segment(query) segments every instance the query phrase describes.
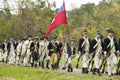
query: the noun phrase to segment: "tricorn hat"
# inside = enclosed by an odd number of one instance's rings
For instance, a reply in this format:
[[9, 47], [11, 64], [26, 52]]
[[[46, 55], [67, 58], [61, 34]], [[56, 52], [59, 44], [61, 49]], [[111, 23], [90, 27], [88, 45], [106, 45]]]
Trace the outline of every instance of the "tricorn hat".
[[101, 34], [100, 30], [98, 30], [100, 29], [96, 30], [96, 34]]
[[113, 28], [106, 28], [106, 31], [109, 33], [113, 33], [115, 32], [111, 29]]
[[72, 40], [69, 42], [74, 43], [75, 43], [75, 40]]

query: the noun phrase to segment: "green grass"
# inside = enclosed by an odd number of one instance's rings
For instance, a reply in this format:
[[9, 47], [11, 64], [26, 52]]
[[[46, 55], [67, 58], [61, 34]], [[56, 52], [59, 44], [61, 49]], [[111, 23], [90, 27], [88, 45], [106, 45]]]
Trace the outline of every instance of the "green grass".
[[[0, 80], [109, 80], [111, 79], [107, 76], [102, 76], [100, 77], [96, 75], [97, 76], [89, 75], [82, 74], [70, 73], [62, 71], [58, 71], [54, 70], [56, 71], [44, 69], [38, 68], [31, 68], [19, 66], [8, 65], [4, 64], [0, 64]], [[111, 80], [120, 80], [120, 76], [115, 76], [111, 78], [113, 79]]]

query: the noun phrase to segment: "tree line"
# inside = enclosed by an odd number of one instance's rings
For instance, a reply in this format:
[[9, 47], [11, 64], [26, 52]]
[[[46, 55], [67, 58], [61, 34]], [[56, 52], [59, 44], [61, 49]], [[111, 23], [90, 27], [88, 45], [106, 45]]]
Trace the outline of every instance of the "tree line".
[[[36, 2], [35, 2], [32, 0], [20, 0], [16, 1], [17, 7], [17, 12], [16, 14], [12, 14], [11, 11], [12, 11], [10, 7], [9, 6], [9, 2], [6, 1], [8, 0], [3, 0], [4, 2], [4, 8], [0, 8], [0, 42], [2, 42], [5, 38], [8, 39], [11, 37], [18, 39], [25, 37], [26, 37], [31, 34], [33, 36], [37, 36], [41, 37], [44, 36], [47, 28], [51, 22], [57, 10], [54, 2], [52, 3], [48, 2], [48, 0], [36, 0]], [[106, 36], [106, 33], [105, 28], [113, 28], [114, 32], [115, 30], [116, 37], [119, 37], [120, 35], [119, 31], [120, 29], [120, 1], [118, 0], [103, 0], [97, 5], [96, 5], [93, 3], [82, 4], [81, 7], [73, 9], [67, 12], [68, 25], [61, 25], [52, 32], [50, 36], [57, 35], [59, 39], [63, 37], [63, 36], [67, 36], [68, 41], [69, 40], [73, 39], [77, 40], [82, 36], [81, 34], [83, 29], [86, 28], [88, 31], [90, 37], [93, 38], [94, 38], [96, 30], [96, 29], [100, 29], [102, 33]], [[52, 9], [53, 8], [55, 9]]]

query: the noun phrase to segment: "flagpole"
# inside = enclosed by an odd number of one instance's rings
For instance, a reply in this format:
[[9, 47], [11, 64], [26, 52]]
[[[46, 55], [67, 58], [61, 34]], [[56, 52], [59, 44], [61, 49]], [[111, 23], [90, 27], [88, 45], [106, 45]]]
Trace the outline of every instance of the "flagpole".
[[[71, 40], [70, 36], [70, 32], [68, 22], [67, 25], [67, 29], [69, 30], [68, 33], [68, 40], [70, 43], [70, 38]], [[63, 4], [66, 12], [65, 1], [63, 0], [63, 1]], [[66, 16], [67, 16], [67, 15], [66, 14]]]

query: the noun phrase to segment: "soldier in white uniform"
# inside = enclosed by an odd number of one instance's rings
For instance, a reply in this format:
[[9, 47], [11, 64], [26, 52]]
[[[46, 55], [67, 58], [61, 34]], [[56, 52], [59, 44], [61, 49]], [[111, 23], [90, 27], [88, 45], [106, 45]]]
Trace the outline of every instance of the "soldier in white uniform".
[[15, 49], [14, 39], [12, 38], [11, 37], [10, 41], [7, 46], [8, 46], [9, 56], [8, 55], [9, 63], [10, 64], [12, 64], [12, 66], [15, 62], [15, 56], [16, 58]]
[[79, 44], [78, 49], [79, 53], [81, 53], [82, 57], [82, 73], [83, 73], [87, 74], [89, 72], [88, 69], [89, 57], [89, 53], [91, 53], [91, 41], [88, 37], [88, 34], [86, 30], [83, 32], [83, 37], [79, 40]]
[[[20, 61], [20, 65], [24, 64], [23, 63], [24, 58], [26, 53], [26, 44], [25, 43], [26, 39], [24, 37], [24, 41], [23, 39], [21, 48]], [[19, 54], [19, 53], [18, 52], [18, 54]]]
[[108, 36], [104, 41], [104, 54], [107, 58], [107, 71], [109, 76], [111, 76], [116, 73], [116, 68], [115, 68], [117, 64], [117, 58], [116, 53], [118, 50], [117, 41], [115, 37], [114, 36], [114, 31], [113, 33], [112, 29], [108, 29], [107, 32], [108, 30]]
[[24, 57], [23, 61], [23, 65], [26, 66], [30, 66], [30, 59], [31, 57], [30, 46], [33, 41], [32, 40], [32, 36], [31, 35], [27, 37], [29, 38], [24, 42], [22, 47], [25, 49], [23, 49], [24, 53], [23, 57]]
[[39, 43], [39, 61], [43, 69], [44, 67], [45, 64], [44, 64], [46, 60], [46, 68], [49, 68], [49, 59], [50, 59], [48, 55], [49, 51], [48, 48], [49, 42], [47, 41], [47, 37], [43, 37], [45, 38]]
[[71, 43], [70, 47], [69, 45], [68, 48], [68, 72], [73, 72], [72, 61], [75, 57], [76, 51], [76, 49], [74, 43], [76, 41], [72, 40]]
[[23, 42], [24, 44], [24, 39], [22, 39], [22, 40], [18, 42], [18, 45], [16, 51], [16, 64], [20, 65], [20, 60], [22, 48]]
[[93, 55], [94, 66], [93, 75], [97, 74], [95, 73], [97, 72], [100, 77], [101, 75], [101, 73], [99, 69], [102, 62], [101, 58], [103, 49], [103, 43], [101, 39], [101, 35], [100, 31], [97, 31], [96, 36], [96, 38], [92, 40], [92, 50], [93, 54], [92, 57]]
[[7, 63], [8, 58], [7, 60], [8, 56], [8, 52], [7, 47], [7, 40], [5, 39], [3, 44], [2, 45], [2, 49], [3, 53], [2, 58], [3, 63]]
[[59, 43], [59, 47], [61, 51], [61, 56], [62, 66], [62, 70], [65, 70], [66, 69], [66, 65], [65, 64], [68, 58], [67, 47], [66, 39], [67, 38], [63, 37], [63, 41]]
[[33, 42], [31, 43], [30, 48], [32, 60], [31, 65], [31, 67], [37, 67], [38, 66], [38, 62], [39, 52], [39, 37], [35, 37]]

